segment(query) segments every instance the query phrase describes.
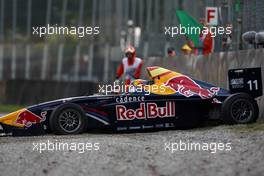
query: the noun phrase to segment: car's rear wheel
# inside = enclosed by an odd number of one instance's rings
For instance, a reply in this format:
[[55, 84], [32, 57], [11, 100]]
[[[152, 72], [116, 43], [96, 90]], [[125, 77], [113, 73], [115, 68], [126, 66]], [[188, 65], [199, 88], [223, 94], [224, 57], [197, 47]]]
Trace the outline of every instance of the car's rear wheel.
[[221, 116], [224, 121], [229, 124], [246, 124], [255, 122], [258, 118], [259, 110], [257, 103], [251, 96], [245, 93], [237, 93], [228, 97], [223, 103]]
[[87, 126], [87, 117], [86, 119], [85, 114], [83, 111], [78, 105], [72, 104], [65, 104], [63, 105], [58, 107], [52, 114], [50, 119], [49, 120], [49, 124], [52, 132], [56, 134], [64, 135], [69, 134], [77, 134], [81, 133], [85, 131]]

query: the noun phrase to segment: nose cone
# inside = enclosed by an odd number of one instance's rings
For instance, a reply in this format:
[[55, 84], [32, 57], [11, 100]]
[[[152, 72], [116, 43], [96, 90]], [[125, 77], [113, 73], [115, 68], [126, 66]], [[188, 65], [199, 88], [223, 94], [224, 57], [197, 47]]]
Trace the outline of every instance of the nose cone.
[[23, 113], [27, 111], [28, 110], [24, 108], [6, 115], [5, 115], [1, 117], [0, 118], [0, 123], [12, 126], [19, 127], [24, 127], [25, 125], [21, 123], [16, 123], [21, 113]]

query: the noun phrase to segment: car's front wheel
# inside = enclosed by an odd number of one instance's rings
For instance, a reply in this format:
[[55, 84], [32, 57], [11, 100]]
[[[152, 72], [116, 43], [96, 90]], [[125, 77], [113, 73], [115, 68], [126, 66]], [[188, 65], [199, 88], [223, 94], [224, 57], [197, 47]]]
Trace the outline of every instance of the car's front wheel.
[[255, 122], [257, 120], [259, 113], [259, 109], [256, 101], [249, 95], [245, 93], [237, 93], [228, 97], [223, 103], [221, 116], [224, 121], [229, 124], [246, 124]]
[[49, 118], [49, 124], [52, 132], [56, 134], [62, 135], [71, 134], [77, 134], [81, 133], [85, 131], [87, 127], [87, 119], [84, 112], [83, 111], [78, 105], [72, 104], [64, 104], [60, 106], [52, 113], [50, 120]]

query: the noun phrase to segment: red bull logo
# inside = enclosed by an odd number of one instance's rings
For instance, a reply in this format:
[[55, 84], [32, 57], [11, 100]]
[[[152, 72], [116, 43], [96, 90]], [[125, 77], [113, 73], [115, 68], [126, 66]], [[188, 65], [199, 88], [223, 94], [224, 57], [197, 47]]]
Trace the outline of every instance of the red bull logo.
[[23, 125], [27, 127], [29, 127], [33, 125], [34, 124], [39, 123], [45, 121], [46, 117], [46, 112], [42, 112], [41, 115], [43, 117], [40, 117], [33, 113], [28, 110], [24, 110], [26, 111], [21, 112], [18, 116], [15, 122], [17, 124]]
[[202, 87], [193, 80], [187, 76], [183, 75], [179, 75], [181, 76], [172, 77], [174, 78], [169, 79], [165, 85], [171, 88], [176, 92], [186, 97], [190, 97], [195, 95], [199, 95], [202, 99], [206, 99], [211, 98], [215, 95], [217, 94], [220, 89], [221, 88], [216, 87], [212, 87], [209, 89], [202, 88]]

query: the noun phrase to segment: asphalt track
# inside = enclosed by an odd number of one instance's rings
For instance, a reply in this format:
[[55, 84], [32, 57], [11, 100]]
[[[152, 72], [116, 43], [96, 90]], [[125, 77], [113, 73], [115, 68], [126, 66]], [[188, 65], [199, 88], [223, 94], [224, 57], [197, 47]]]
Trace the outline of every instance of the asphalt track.
[[[217, 175], [240, 175], [251, 176], [263, 175], [264, 169], [264, 130], [252, 130], [244, 126], [238, 125], [236, 126], [225, 126], [211, 127], [189, 130], [161, 131], [159, 132], [120, 134], [88, 133], [74, 136], [56, 136], [50, 135], [31, 137], [0, 137], [0, 175], [24, 175], [28, 176], [33, 175], [93, 175], [97, 176], [108, 175], [150, 175], [154, 176], [177, 175]], [[213, 150], [202, 151], [195, 150], [183, 151], [177, 150], [173, 151], [166, 149], [165, 144], [172, 143], [179, 143], [179, 141], [187, 142], [210, 143], [231, 143], [231, 150], [227, 151], [219, 150], [213, 154]], [[87, 150], [82, 153], [78, 153], [82, 150], [41, 151], [34, 149], [34, 144], [46, 143], [49, 141], [54, 144], [59, 143], [65, 143], [69, 144], [76, 143], [83, 143], [98, 144], [99, 149], [92, 146], [93, 150]]]

